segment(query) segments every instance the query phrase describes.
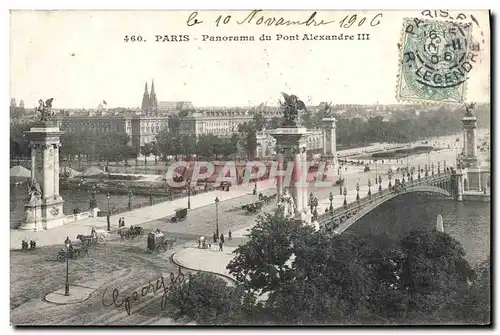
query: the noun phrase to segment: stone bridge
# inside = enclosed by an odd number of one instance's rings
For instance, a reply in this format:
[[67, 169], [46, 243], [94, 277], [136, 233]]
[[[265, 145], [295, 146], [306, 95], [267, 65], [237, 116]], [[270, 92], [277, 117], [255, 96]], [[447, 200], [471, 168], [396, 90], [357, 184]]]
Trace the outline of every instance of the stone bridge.
[[318, 220], [320, 228], [335, 234], [340, 234], [361, 218], [382, 204], [398, 196], [411, 193], [434, 194], [440, 195], [444, 197], [453, 197], [460, 200], [463, 193], [463, 185], [461, 181], [462, 174], [454, 172], [442, 173], [408, 181], [400, 183], [391, 187], [391, 189], [379, 190], [374, 190], [374, 192], [356, 201], [333, 210], [333, 212], [325, 213], [319, 216]]

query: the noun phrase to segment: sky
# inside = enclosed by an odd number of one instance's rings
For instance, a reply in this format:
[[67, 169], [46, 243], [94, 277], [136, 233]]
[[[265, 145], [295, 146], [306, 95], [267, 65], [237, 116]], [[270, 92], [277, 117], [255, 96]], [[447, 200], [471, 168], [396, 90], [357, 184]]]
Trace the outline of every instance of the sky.
[[[403, 18], [420, 16], [420, 12], [383, 11], [378, 26], [372, 28], [369, 23], [379, 11], [319, 11], [315, 19], [336, 22], [316, 27], [294, 26], [271, 27], [255, 24], [260, 15], [306, 21], [313, 11], [264, 12], [255, 16], [252, 22], [236, 23], [244, 21], [250, 12], [200, 11], [197, 17], [202, 23], [189, 27], [185, 24], [192, 11], [13, 11], [11, 15], [10, 46], [10, 95], [18, 101], [23, 100], [26, 108], [36, 107], [38, 99], [54, 97], [54, 108], [94, 108], [105, 99], [109, 107], [137, 107], [141, 105], [145, 82], [154, 81], [158, 101], [190, 101], [196, 106], [248, 106], [263, 103], [276, 106], [281, 92], [293, 93], [309, 104], [318, 104], [323, 101], [339, 104], [394, 104], [400, 56], [397, 46], [401, 40]], [[477, 64], [469, 74], [467, 98], [472, 101], [489, 102], [490, 42], [488, 12], [469, 11], [478, 19], [480, 27], [474, 26], [474, 39], [484, 40]], [[261, 35], [301, 35], [305, 34], [328, 35], [370, 33], [370, 41], [257, 41]], [[202, 42], [202, 35], [217, 36], [255, 36], [256, 42]], [[190, 42], [155, 42], [155, 35], [190, 35]], [[357, 22], [351, 28], [341, 28], [338, 23], [346, 16], [357, 15]], [[145, 41], [132, 43], [123, 41], [126, 35], [141, 35]], [[356, 25], [362, 17], [367, 17], [361, 28]], [[222, 21], [228, 15], [232, 16], [226, 25]], [[218, 28], [215, 22], [220, 14], [221, 18]]]

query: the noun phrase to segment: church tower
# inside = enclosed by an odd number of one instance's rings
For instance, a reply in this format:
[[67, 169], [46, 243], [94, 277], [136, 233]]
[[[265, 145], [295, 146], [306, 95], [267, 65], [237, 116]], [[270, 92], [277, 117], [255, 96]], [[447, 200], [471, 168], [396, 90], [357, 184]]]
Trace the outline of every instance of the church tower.
[[149, 100], [150, 102], [150, 108], [152, 111], [156, 111], [158, 106], [157, 99], [155, 92], [154, 85], [154, 80], [152, 80], [152, 86]]
[[149, 111], [151, 108], [149, 94], [147, 85], [147, 81], [145, 84], [145, 90], [143, 96], [141, 109], [144, 111]]

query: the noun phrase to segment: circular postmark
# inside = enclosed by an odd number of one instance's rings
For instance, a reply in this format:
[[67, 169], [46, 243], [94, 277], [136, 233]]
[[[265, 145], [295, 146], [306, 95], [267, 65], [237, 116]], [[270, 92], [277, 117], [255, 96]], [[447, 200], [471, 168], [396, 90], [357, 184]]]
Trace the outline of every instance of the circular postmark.
[[404, 26], [402, 60], [399, 88], [399, 96], [403, 98], [412, 99], [445, 102], [463, 102], [465, 98], [465, 85], [466, 81], [475, 61], [474, 56], [470, 49], [472, 25], [468, 24], [461, 24], [452, 22], [436, 21], [424, 21], [417, 19], [406, 19]]

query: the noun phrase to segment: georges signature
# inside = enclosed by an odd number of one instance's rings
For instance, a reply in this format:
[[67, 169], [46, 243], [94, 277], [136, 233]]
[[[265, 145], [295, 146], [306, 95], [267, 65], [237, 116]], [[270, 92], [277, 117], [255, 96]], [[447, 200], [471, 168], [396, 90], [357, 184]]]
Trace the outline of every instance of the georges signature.
[[[184, 282], [185, 276], [182, 272], [180, 266], [177, 275], [170, 273], [169, 276], [170, 281], [166, 285], [164, 276], [157, 279], [155, 285], [153, 285], [150, 280], [148, 283], [124, 298], [120, 298], [120, 293], [117, 287], [112, 290], [112, 303], [105, 303], [105, 296], [108, 289], [107, 287], [103, 293], [101, 302], [104, 307], [109, 307], [114, 306], [119, 308], [123, 305], [128, 315], [131, 315], [131, 301], [139, 301], [140, 297], [143, 297], [151, 293], [156, 294], [158, 290], [163, 289], [163, 292], [161, 302], [161, 311], [166, 308], [168, 293], [172, 290], [174, 286], [178, 286]], [[191, 277], [191, 273], [187, 276]]]

